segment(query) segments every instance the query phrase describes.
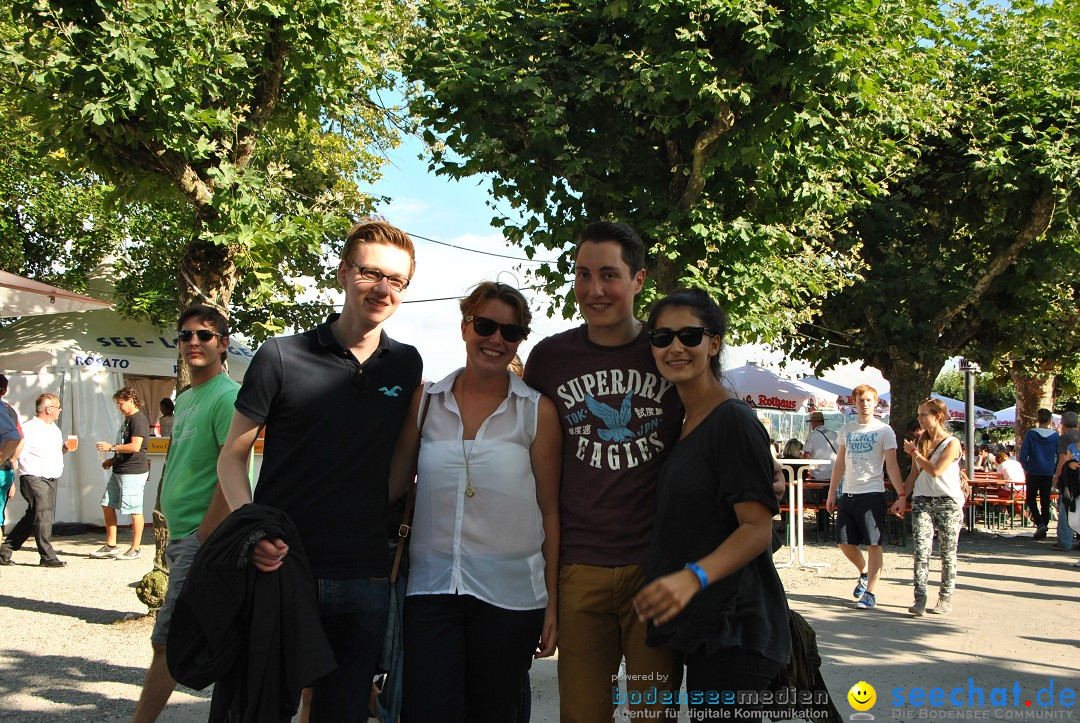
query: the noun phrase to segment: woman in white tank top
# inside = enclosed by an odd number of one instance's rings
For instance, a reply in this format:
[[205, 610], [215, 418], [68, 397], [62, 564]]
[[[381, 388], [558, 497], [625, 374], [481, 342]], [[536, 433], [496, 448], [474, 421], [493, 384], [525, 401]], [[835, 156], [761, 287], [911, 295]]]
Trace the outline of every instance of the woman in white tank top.
[[414, 395], [410, 419], [400, 436], [391, 473], [391, 489], [400, 492], [416, 470], [416, 500], [409, 554], [410, 566], [403, 620], [404, 668], [402, 722], [515, 720], [523, 680], [532, 658], [553, 655], [557, 636], [557, 588], [559, 535], [558, 490], [561, 460], [561, 429], [555, 405], [508, 370], [531, 319], [526, 299], [514, 288], [498, 282], [481, 282], [461, 303], [461, 330], [466, 349], [466, 365], [440, 381], [427, 384]]
[[906, 498], [910, 493], [912, 502], [912, 525], [915, 549], [914, 562], [914, 603], [908, 610], [915, 618], [927, 612], [927, 582], [933, 537], [936, 530], [942, 566], [942, 578], [937, 605], [928, 612], [939, 614], [951, 613], [957, 561], [957, 546], [962, 520], [962, 509], [965, 499], [961, 485], [958, 461], [962, 444], [946, 430], [947, 411], [943, 402], [929, 398], [918, 406], [918, 420], [925, 433], [916, 441], [904, 441], [904, 449], [912, 458], [912, 469], [891, 512], [902, 517], [906, 506]]

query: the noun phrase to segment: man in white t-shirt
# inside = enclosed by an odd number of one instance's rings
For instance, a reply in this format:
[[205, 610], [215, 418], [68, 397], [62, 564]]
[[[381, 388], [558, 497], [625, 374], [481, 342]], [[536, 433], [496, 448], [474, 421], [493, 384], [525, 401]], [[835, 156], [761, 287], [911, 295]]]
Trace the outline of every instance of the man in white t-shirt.
[[831, 480], [832, 469], [837, 453], [837, 434], [825, 427], [825, 421], [823, 413], [819, 411], [815, 411], [810, 414], [809, 419], [810, 432], [803, 446], [802, 457], [806, 459], [829, 459], [830, 463], [815, 466], [811, 468], [809, 475], [813, 480], [826, 481]]
[[[859, 571], [859, 578], [853, 592], [858, 609], [872, 609], [876, 604], [875, 590], [883, 562], [882, 544], [886, 506], [884, 481], [882, 470], [884, 464], [891, 482], [902, 483], [896, 455], [897, 444], [894, 431], [872, 415], [878, 400], [877, 391], [868, 385], [859, 385], [852, 392], [858, 416], [856, 421], [845, 425], [838, 436], [839, 445], [832, 472], [826, 505], [829, 512], [837, 511], [836, 540], [840, 549]], [[841, 478], [844, 482], [843, 495], [836, 495]], [[858, 546], [862, 544], [867, 546], [866, 559]]]
[[56, 422], [61, 412], [60, 398], [51, 394], [41, 394], [35, 402], [36, 416], [23, 424], [25, 445], [19, 455], [20, 491], [27, 504], [25, 514], [15, 525], [0, 548], [0, 565], [12, 565], [12, 555], [33, 535], [39, 554], [39, 565], [48, 568], [64, 567], [67, 563], [59, 559], [51, 543], [51, 538], [58, 480], [64, 469], [63, 457], [74, 442], [65, 443]]

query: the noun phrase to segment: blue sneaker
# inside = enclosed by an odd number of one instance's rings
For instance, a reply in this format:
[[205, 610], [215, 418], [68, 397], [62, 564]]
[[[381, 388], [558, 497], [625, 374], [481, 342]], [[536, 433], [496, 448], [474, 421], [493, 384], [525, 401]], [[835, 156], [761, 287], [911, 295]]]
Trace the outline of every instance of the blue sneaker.
[[866, 591], [868, 583], [868, 575], [861, 575], [852, 593], [853, 598], [857, 599], [861, 599]]
[[861, 598], [856, 604], [856, 608], [863, 609], [872, 609], [876, 604], [876, 598], [874, 594], [866, 591]]

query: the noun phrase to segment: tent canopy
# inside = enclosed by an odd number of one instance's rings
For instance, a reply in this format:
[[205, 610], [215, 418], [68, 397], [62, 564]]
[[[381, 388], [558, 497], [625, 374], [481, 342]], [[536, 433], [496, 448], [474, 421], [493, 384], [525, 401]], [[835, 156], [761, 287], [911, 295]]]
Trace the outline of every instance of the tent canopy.
[[110, 303], [6, 272], [0, 270], [0, 317], [4, 318], [83, 311], [93, 309], [112, 308]]
[[[63, 313], [25, 318], [0, 331], [0, 370], [33, 371], [52, 368], [113, 371], [129, 375], [173, 377], [177, 374], [177, 343], [175, 331], [163, 332], [148, 322], [124, 318], [115, 311], [104, 309], [79, 313]], [[228, 352], [229, 375], [241, 380], [253, 353], [249, 348], [232, 340]]]
[[816, 409], [827, 410], [836, 409], [835, 396], [822, 390], [797, 381], [785, 378], [774, 372], [753, 363], [727, 370], [722, 373], [722, 383], [740, 399], [750, 398], [755, 407], [803, 413]]
[[[1016, 407], [1013, 406], [994, 412], [995, 421], [990, 425], [994, 427], [1014, 427], [1016, 423]], [[1061, 414], [1052, 414], [1052, 425], [1059, 425], [1061, 422]], [[1032, 418], [1032, 425], [1036, 421]]]
[[[947, 410], [948, 417], [948, 421], [957, 422], [961, 422], [965, 420], [965, 402], [937, 394], [932, 394], [931, 397], [944, 402]], [[976, 419], [976, 423], [983, 422], [994, 422], [995, 416], [993, 411], [975, 405], [974, 410]], [[883, 394], [881, 398], [886, 399], [891, 395]], [[910, 415], [914, 416], [916, 410], [912, 410]]]

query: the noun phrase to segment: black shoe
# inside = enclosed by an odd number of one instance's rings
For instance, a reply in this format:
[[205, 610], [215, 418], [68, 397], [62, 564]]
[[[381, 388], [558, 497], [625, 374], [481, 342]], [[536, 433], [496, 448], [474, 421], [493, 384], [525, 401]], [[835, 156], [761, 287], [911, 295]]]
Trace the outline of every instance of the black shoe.
[[57, 568], [66, 566], [68, 562], [55, 558], [50, 559], [44, 559], [39, 562], [39, 566]]
[[1041, 539], [1045, 539], [1047, 536], [1047, 526], [1043, 525], [1038, 525], [1033, 535], [1032, 539], [1038, 540]]

